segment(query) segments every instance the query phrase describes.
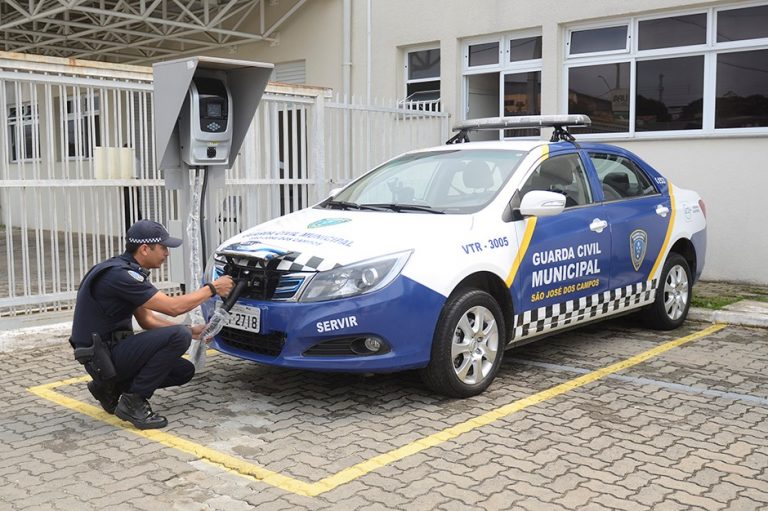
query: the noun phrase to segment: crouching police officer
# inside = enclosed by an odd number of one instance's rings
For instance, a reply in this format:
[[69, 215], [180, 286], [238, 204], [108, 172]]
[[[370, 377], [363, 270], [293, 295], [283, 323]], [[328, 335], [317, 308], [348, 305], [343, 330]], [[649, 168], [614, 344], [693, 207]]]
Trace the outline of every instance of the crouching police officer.
[[[148, 220], [139, 220], [128, 229], [125, 253], [93, 266], [84, 277], [78, 292], [70, 342], [75, 350], [75, 356], [84, 366], [93, 379], [87, 388], [105, 411], [131, 423], [139, 429], [162, 428], [168, 424], [165, 418], [153, 412], [148, 401], [156, 389], [186, 384], [194, 375], [194, 365], [182, 357], [193, 339], [198, 337], [205, 325], [188, 326], [172, 323], [155, 314], [159, 312], [173, 317], [186, 313], [215, 295], [226, 296], [232, 290], [233, 282], [230, 276], [222, 277], [191, 293], [179, 296], [169, 296], [160, 291], [148, 280], [149, 270], [159, 268], [168, 257], [170, 247], [179, 247], [183, 241], [171, 236], [161, 224]], [[133, 333], [132, 315], [144, 331]]]

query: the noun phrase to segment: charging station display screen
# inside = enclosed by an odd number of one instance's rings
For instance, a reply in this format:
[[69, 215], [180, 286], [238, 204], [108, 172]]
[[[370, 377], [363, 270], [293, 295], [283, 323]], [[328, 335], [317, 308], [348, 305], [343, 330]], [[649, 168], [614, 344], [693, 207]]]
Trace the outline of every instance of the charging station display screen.
[[218, 102], [208, 102], [206, 106], [206, 117], [211, 118], [222, 118], [222, 104]]

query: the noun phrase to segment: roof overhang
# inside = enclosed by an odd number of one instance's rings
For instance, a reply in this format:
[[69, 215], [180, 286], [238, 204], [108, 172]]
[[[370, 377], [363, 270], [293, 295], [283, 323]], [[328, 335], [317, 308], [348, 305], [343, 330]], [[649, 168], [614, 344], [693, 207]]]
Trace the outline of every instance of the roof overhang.
[[199, 55], [216, 50], [264, 41], [275, 43], [278, 30], [307, 0], [144, 0], [140, 1], [114, 0], [6, 0], [0, 3], [0, 48], [6, 51], [130, 64], [150, 64], [155, 61], [173, 59], [188, 55]]

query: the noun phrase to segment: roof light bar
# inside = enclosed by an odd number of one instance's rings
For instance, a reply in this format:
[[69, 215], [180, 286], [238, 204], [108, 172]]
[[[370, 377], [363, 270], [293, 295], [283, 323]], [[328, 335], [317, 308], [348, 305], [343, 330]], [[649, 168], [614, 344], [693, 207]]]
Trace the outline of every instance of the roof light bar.
[[484, 130], [515, 129], [520, 129], [540, 127], [551, 127], [555, 128], [550, 142], [565, 141], [575, 142], [575, 138], [564, 128], [569, 127], [579, 127], [591, 125], [591, 120], [587, 115], [577, 114], [573, 115], [549, 115], [502, 117], [474, 119], [461, 122], [454, 126], [453, 131], [459, 132], [445, 143], [449, 144], [469, 142], [468, 132]]
[[567, 126], [571, 127], [580, 126], [587, 126], [591, 125], [591, 119], [586, 115], [579, 114], [577, 115], [550, 115], [503, 117], [474, 119], [461, 122], [454, 126], [453, 131], [471, 131], [501, 129], [520, 129], [536, 127], [552, 127]]

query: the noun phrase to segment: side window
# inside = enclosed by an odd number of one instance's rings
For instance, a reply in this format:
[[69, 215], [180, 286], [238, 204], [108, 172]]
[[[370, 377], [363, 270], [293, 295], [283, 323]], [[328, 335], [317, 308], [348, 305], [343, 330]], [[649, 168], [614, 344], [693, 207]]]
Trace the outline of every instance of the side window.
[[621, 200], [634, 197], [641, 197], [658, 193], [648, 177], [644, 173], [632, 160], [622, 156], [604, 153], [590, 153], [590, 157], [602, 186], [605, 201]]
[[532, 190], [540, 190], [557, 192], [566, 196], [566, 208], [585, 205], [593, 202], [585, 170], [577, 153], [551, 157], [543, 161], [539, 165], [528, 178], [521, 189], [521, 196]]
[[432, 48], [423, 50], [411, 51], [406, 54], [405, 74], [406, 78], [406, 97], [400, 102], [404, 108], [417, 110], [440, 111], [440, 48]]

